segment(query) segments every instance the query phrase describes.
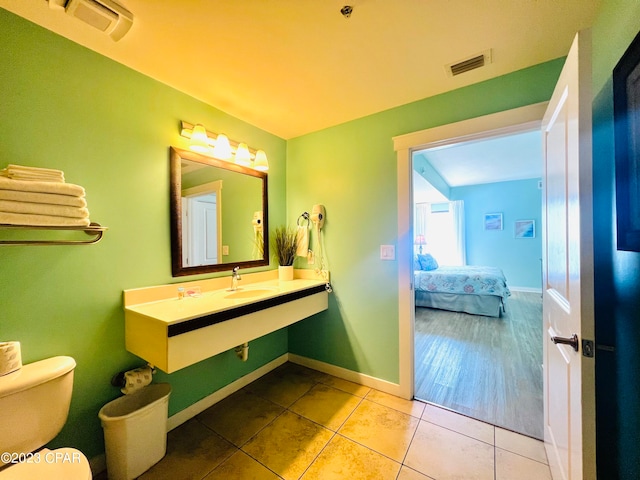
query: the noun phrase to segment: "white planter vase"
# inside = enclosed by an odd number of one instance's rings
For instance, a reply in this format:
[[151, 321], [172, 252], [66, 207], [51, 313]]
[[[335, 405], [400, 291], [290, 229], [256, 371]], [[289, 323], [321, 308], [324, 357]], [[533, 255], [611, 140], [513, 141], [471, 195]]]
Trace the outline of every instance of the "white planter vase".
[[278, 275], [279, 281], [289, 281], [293, 280], [294, 276], [294, 273], [293, 266], [279, 266], [278, 269]]

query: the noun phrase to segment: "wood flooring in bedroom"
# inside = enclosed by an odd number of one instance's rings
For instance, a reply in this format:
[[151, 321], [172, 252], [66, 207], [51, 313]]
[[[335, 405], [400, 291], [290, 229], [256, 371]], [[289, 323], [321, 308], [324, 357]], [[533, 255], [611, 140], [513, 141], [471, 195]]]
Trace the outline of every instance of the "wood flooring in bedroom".
[[492, 424], [539, 439], [543, 438], [542, 320], [542, 300], [540, 294], [524, 292], [513, 292], [506, 304], [506, 313], [500, 318], [487, 317], [416, 307], [415, 328], [415, 397]]

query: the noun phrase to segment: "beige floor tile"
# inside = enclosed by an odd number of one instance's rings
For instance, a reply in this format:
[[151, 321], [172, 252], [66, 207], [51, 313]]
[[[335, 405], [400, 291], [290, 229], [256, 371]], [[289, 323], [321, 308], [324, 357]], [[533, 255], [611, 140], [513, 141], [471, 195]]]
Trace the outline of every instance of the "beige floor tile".
[[365, 397], [369, 400], [403, 412], [418, 418], [421, 417], [425, 408], [426, 404], [419, 401], [408, 400], [373, 389]]
[[401, 464], [352, 441], [340, 435], [335, 435], [317, 459], [303, 476], [301, 480], [342, 480], [346, 479], [355, 480], [396, 480]]
[[288, 362], [279, 367], [280, 370], [304, 376], [313, 380], [316, 382], [320, 382], [329, 375], [319, 371], [309, 368], [305, 366], [290, 362]]
[[213, 472], [202, 480], [245, 480], [249, 479], [254, 480], [278, 480], [280, 477], [243, 452], [239, 451], [234, 454], [222, 464], [216, 468]]
[[488, 444], [425, 421], [421, 421], [404, 462], [406, 466], [439, 480], [455, 479], [474, 480], [494, 480], [494, 447]]
[[358, 406], [344, 425], [340, 428], [339, 433], [398, 462], [402, 462], [418, 424], [419, 419], [385, 406], [364, 399]]
[[311, 370], [295, 364], [286, 363], [247, 386], [244, 388], [255, 394], [284, 407], [288, 407], [301, 397], [313, 387], [322, 376]]
[[523, 480], [552, 480], [549, 466], [547, 465], [513, 453], [497, 448], [496, 449], [495, 455], [496, 461], [496, 480], [510, 480], [514, 479]]
[[357, 396], [361, 397], [365, 397], [369, 392], [371, 388], [336, 377], [329, 375], [319, 381], [324, 384]]
[[[221, 480], [317, 480], [347, 479], [435, 480], [551, 480], [543, 442], [499, 428], [423, 402], [406, 400], [291, 363], [287, 363], [213, 406], [168, 434], [167, 455], [155, 466], [141, 476], [141, 480], [184, 479]], [[105, 472], [96, 478], [108, 478]]]
[[282, 415], [277, 418], [241, 448], [241, 449], [286, 480], [293, 480], [298, 479], [329, 441], [333, 434], [330, 430], [286, 410]]
[[308, 392], [291, 406], [290, 410], [323, 426], [333, 431], [337, 431], [362, 400], [361, 398], [322, 384], [317, 384]]
[[532, 438], [499, 428], [496, 428], [496, 447], [524, 456], [541, 463], [548, 464], [547, 457], [543, 442]]
[[193, 419], [168, 433], [167, 442], [167, 452], [164, 458], [139, 478], [141, 480], [174, 480], [178, 478], [202, 478], [235, 452], [236, 448], [218, 435], [196, 420]]
[[432, 477], [428, 477], [428, 476], [404, 466], [403, 465], [396, 480], [433, 480]]
[[282, 413], [283, 408], [246, 390], [242, 389], [209, 408], [197, 416], [198, 420], [237, 446], [241, 446], [276, 417]]
[[422, 419], [476, 439], [492, 445], [494, 444], [494, 426], [438, 407], [428, 404], [422, 416]]

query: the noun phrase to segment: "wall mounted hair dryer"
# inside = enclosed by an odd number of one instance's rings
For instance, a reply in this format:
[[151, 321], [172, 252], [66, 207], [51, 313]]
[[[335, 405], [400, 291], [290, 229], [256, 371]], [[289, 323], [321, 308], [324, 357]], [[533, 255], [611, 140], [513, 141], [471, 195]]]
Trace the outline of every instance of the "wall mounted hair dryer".
[[261, 211], [255, 211], [253, 215], [252, 223], [253, 225], [256, 230], [262, 230], [263, 218], [263, 212]]
[[326, 215], [325, 206], [318, 204], [312, 207], [312, 211], [310, 217], [311, 220], [315, 227], [319, 230], [323, 228]]

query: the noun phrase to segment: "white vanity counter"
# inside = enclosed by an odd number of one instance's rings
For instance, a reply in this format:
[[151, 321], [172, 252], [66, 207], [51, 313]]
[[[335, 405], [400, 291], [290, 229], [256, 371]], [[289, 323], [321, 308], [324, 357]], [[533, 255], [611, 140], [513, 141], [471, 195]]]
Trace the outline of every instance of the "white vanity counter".
[[176, 287], [176, 297], [135, 305], [125, 306], [125, 310], [151, 317], [170, 325], [180, 323], [221, 312], [259, 303], [265, 300], [281, 297], [291, 293], [304, 291], [319, 287], [323, 290], [326, 282], [317, 280], [297, 279], [280, 283], [277, 279], [249, 284], [244, 284], [235, 291], [226, 289], [206, 291], [197, 297], [186, 297], [178, 300]]
[[[125, 340], [127, 350], [166, 372], [170, 373], [292, 324], [328, 308], [328, 294], [325, 280], [314, 278], [313, 274], [303, 270], [296, 275], [308, 277], [281, 282], [274, 278], [274, 271], [244, 275], [236, 292], [229, 290], [229, 278], [222, 278], [125, 291]], [[198, 286], [202, 291], [201, 296], [178, 299], [177, 292], [179, 286], [188, 291]]]

